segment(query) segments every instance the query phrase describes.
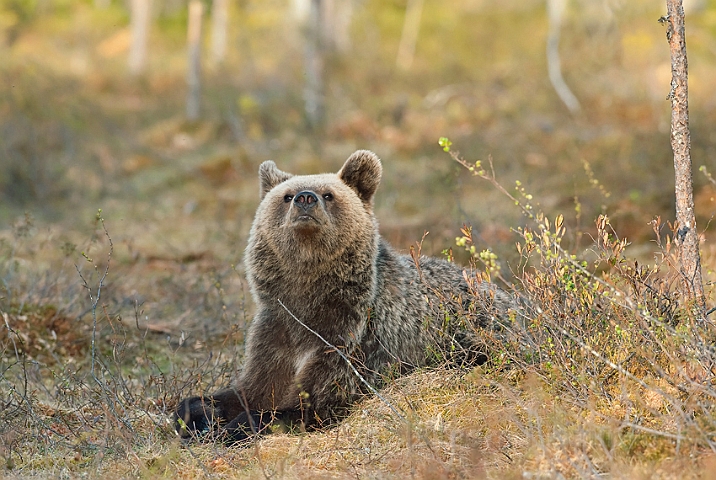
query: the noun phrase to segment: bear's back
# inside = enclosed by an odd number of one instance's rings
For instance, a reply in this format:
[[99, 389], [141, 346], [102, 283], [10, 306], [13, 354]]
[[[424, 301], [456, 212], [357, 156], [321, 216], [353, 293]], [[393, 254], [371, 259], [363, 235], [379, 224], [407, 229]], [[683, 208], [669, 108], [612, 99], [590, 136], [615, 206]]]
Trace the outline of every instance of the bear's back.
[[398, 363], [403, 371], [430, 364], [430, 349], [435, 343], [436, 329], [448, 303], [460, 302], [462, 297], [467, 298], [467, 286], [461, 268], [444, 260], [427, 257], [420, 258], [418, 267], [412, 257], [397, 252], [381, 237], [376, 264], [377, 279], [374, 301], [371, 308], [367, 334], [363, 347], [368, 368], [380, 370]]

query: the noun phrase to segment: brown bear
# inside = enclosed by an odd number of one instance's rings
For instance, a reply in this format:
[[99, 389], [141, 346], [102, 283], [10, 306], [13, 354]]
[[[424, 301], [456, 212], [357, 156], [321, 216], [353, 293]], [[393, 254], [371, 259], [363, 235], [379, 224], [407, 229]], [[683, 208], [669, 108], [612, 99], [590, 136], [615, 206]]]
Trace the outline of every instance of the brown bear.
[[182, 437], [212, 433], [223, 435], [227, 441], [239, 441], [268, 430], [269, 424], [300, 424], [307, 427], [326, 425], [345, 416], [350, 406], [366, 391], [365, 382], [379, 387], [387, 377], [454, 357], [459, 361], [480, 363], [486, 356], [475, 328], [498, 325], [513, 316], [514, 303], [510, 295], [486, 282], [480, 282], [462, 268], [442, 259], [401, 255], [380, 237], [372, 203], [382, 175], [381, 162], [373, 152], [362, 150], [352, 154], [337, 174], [293, 175], [280, 170], [269, 160], [259, 167], [261, 201], [252, 226], [245, 256], [246, 272], [257, 311], [248, 329], [244, 365], [234, 384], [207, 397], [192, 397], [181, 401], [175, 414], [176, 427]]

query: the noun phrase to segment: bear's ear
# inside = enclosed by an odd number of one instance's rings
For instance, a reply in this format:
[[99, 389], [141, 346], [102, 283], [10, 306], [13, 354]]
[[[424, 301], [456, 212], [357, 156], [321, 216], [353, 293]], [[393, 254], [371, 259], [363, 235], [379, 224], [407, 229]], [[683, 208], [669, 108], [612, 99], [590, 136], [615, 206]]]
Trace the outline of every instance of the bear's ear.
[[360, 150], [353, 153], [347, 160], [337, 175], [344, 183], [354, 189], [364, 204], [370, 205], [380, 182], [382, 174], [382, 166], [380, 160], [375, 153], [367, 150]]
[[260, 198], [262, 201], [266, 194], [277, 185], [290, 178], [294, 175], [279, 170], [274, 162], [270, 160], [262, 162], [259, 168], [260, 194]]

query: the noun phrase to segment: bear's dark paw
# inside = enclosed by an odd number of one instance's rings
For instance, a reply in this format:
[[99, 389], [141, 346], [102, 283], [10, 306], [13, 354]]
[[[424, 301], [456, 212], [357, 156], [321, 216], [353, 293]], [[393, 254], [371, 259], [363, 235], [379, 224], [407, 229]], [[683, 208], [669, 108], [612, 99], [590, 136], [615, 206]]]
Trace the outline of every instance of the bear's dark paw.
[[226, 425], [221, 431], [225, 434], [224, 443], [235, 445], [242, 445], [250, 443], [250, 440], [265, 432], [274, 417], [268, 412], [261, 412], [252, 410], [248, 412], [243, 412]]
[[182, 439], [186, 439], [203, 437], [212, 432], [216, 431], [225, 420], [220, 404], [210, 397], [202, 397], [199, 396], [187, 398], [181, 401], [174, 414], [173, 421], [176, 429]]

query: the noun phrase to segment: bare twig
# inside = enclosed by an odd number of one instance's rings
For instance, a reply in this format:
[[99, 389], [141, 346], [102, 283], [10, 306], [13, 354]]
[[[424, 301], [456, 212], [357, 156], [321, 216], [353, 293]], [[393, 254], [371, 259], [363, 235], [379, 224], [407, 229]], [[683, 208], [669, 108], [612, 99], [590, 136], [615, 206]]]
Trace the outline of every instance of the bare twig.
[[[83, 287], [88, 291], [91, 303], [91, 309], [93, 324], [91, 343], [91, 373], [96, 382], [100, 382], [95, 374], [96, 352], [97, 318], [97, 309], [101, 296], [102, 289], [105, 285], [105, 280], [109, 272], [110, 264], [113, 251], [113, 243], [104, 223], [104, 219], [101, 216], [101, 208], [97, 214], [97, 218], [100, 223], [109, 242], [109, 250], [107, 258], [107, 262], [103, 273], [100, 277], [97, 285], [96, 294], [93, 296], [93, 291], [88, 282], [82, 274], [79, 266], [74, 265], [83, 283]], [[85, 257], [89, 262], [91, 259], [85, 255]], [[95, 269], [98, 269], [95, 264]]]
[[408, 422], [404, 415], [375, 389], [358, 371], [347, 356], [339, 349], [328, 341], [322, 336], [299, 319], [282, 303], [280, 299], [276, 300], [282, 308], [295, 320], [302, 326], [318, 338], [327, 346], [335, 351], [349, 366], [353, 372], [361, 382], [386, 405], [387, 405], [394, 414], [404, 422], [408, 424]]
[[[103, 272], [99, 274], [99, 269], [95, 264], [94, 269], [98, 273], [99, 277], [95, 293], [85, 277], [82, 274], [79, 266], [74, 265], [83, 283], [83, 287], [87, 290], [91, 303], [91, 308], [93, 324], [91, 342], [91, 364], [90, 373], [94, 381], [100, 388], [107, 407], [112, 413], [116, 421], [122, 424], [131, 431], [133, 431], [131, 424], [125, 415], [120, 415], [114, 405], [121, 402], [116, 393], [109, 387], [105, 381], [98, 376], [97, 371], [101, 370], [103, 375], [108, 375], [114, 377], [104, 364], [97, 358], [97, 326], [98, 322], [97, 313], [97, 308], [101, 299], [102, 291], [105, 286], [105, 281], [109, 272], [113, 250], [113, 243], [105, 224], [101, 209], [97, 211], [97, 220], [102, 226], [103, 231], [109, 243], [109, 248], [106, 265]], [[85, 258], [89, 261], [92, 259], [85, 254]], [[95, 366], [100, 366], [100, 369], [96, 369]]]

